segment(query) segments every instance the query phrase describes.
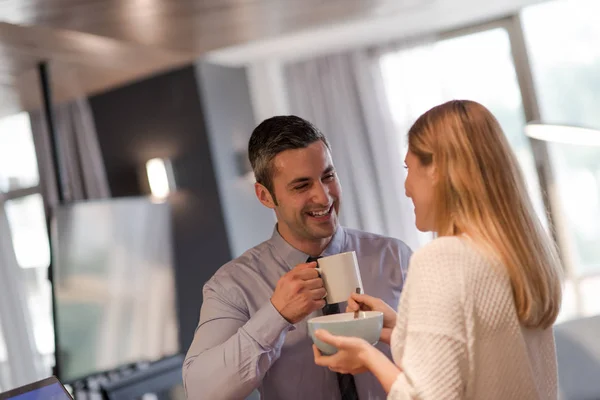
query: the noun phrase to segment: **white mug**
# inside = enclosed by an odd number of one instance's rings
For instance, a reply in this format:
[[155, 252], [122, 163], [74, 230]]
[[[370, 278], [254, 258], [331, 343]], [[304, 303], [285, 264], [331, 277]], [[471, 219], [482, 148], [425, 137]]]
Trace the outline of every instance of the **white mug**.
[[360, 293], [364, 293], [357, 259], [354, 251], [353, 251], [322, 257], [317, 260], [318, 266], [316, 269], [323, 280], [327, 295], [325, 298], [328, 304], [333, 304], [347, 301], [351, 294], [356, 292], [356, 288], [360, 288]]

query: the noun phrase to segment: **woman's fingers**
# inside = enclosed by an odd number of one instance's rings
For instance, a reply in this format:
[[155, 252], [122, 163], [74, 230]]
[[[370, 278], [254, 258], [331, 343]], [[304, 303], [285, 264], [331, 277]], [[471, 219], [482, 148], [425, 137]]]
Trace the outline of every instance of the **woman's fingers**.
[[352, 297], [350, 297], [347, 302], [346, 312], [352, 312], [359, 311], [360, 309], [360, 304], [355, 301]]
[[323, 342], [334, 346], [337, 347], [336, 345], [339, 341], [338, 337], [333, 335], [327, 331], [323, 329], [319, 329], [315, 331], [315, 337], [317, 338]]
[[313, 351], [315, 364], [323, 367], [327, 367], [332, 370], [333, 370], [333, 362], [332, 356], [327, 356], [322, 354], [315, 344], [313, 344]]
[[357, 304], [360, 305], [361, 309], [366, 310], [376, 310], [378, 305], [381, 300], [375, 297], [364, 294], [351, 293], [351, 297], [352, 301]]

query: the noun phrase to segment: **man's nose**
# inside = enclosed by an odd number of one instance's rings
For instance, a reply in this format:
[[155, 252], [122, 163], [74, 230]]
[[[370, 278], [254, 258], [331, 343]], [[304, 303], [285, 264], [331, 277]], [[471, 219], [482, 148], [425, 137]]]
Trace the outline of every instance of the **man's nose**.
[[329, 191], [326, 185], [325, 185], [321, 183], [315, 185], [313, 193], [313, 201], [318, 204], [322, 204], [325, 205], [329, 203]]

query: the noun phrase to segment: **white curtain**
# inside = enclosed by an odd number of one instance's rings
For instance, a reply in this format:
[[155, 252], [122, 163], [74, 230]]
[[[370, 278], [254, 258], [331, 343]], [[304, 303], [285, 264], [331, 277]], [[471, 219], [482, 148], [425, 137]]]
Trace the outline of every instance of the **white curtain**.
[[[51, 299], [47, 298], [45, 281], [29, 279], [16, 260], [8, 223], [2, 201], [0, 201], [0, 340], [0, 363], [0, 389], [5, 390], [43, 378], [48, 375], [43, 355], [37, 349], [34, 333], [43, 324], [35, 319], [33, 314], [42, 314], [50, 309]], [[66, 203], [81, 200], [106, 198], [111, 197], [91, 111], [87, 99], [80, 98], [73, 101], [55, 106], [53, 112], [59, 144], [59, 155], [63, 198]], [[50, 216], [58, 201], [59, 187], [56, 183], [49, 136], [43, 111], [30, 112], [31, 127], [37, 156], [41, 190], [45, 201], [46, 211]], [[39, 274], [46, 274], [41, 266]], [[46, 304], [38, 299], [47, 299]], [[39, 300], [32, 303], [31, 298]], [[2, 341], [6, 345], [2, 349]]]
[[39, 358], [36, 354], [32, 323], [29, 312], [26, 290], [21, 269], [17, 262], [9, 232], [9, 226], [4, 207], [0, 207], [0, 332], [4, 340], [0, 340], [0, 345], [5, 344], [4, 348], [0, 348], [0, 392], [14, 387], [26, 384], [39, 379], [43, 376], [43, 369]]
[[[59, 155], [63, 197], [66, 203], [77, 200], [107, 198], [111, 196], [91, 110], [87, 99], [81, 97], [70, 102], [53, 106], [54, 121], [59, 143]], [[38, 155], [38, 161], [44, 195], [50, 206], [57, 205], [58, 191], [53, 173], [54, 167], [51, 156], [51, 147], [44, 114], [38, 111], [30, 114], [33, 135]]]
[[343, 187], [343, 198], [340, 219], [345, 226], [387, 235], [401, 239], [414, 249], [420, 246], [420, 239], [414, 224], [413, 205], [404, 193], [403, 143], [405, 133], [396, 130], [390, 113], [377, 57], [365, 50], [327, 56], [286, 66], [285, 73], [291, 113], [311, 121], [326, 135], [332, 146], [332, 156]]

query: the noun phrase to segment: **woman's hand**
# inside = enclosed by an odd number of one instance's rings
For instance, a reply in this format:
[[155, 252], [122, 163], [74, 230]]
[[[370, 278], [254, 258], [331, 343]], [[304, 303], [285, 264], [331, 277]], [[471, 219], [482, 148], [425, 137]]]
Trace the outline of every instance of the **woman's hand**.
[[335, 336], [324, 330], [320, 329], [315, 332], [315, 336], [320, 340], [337, 348], [338, 350], [334, 355], [328, 356], [322, 355], [315, 344], [313, 347], [315, 362], [318, 365], [326, 367], [333, 371], [341, 373], [358, 374], [363, 372], [370, 371], [379, 381], [388, 394], [401, 373], [400, 369], [380, 351], [361, 338], [351, 337]]
[[315, 336], [320, 340], [337, 348], [338, 350], [335, 354], [330, 356], [322, 355], [316, 346], [317, 345], [313, 345], [315, 363], [320, 366], [327, 367], [332, 371], [346, 374], [359, 374], [368, 370], [367, 365], [368, 358], [370, 351], [375, 350], [370, 344], [363, 339], [354, 337], [335, 336], [324, 330], [320, 329], [315, 332]]
[[381, 332], [380, 341], [385, 343], [390, 344], [391, 336], [392, 331], [396, 324], [397, 314], [395, 310], [382, 300], [378, 298], [363, 294], [359, 294], [353, 293], [348, 300], [346, 312], [354, 312], [359, 310], [364, 311], [379, 311], [383, 313], [383, 327]]

